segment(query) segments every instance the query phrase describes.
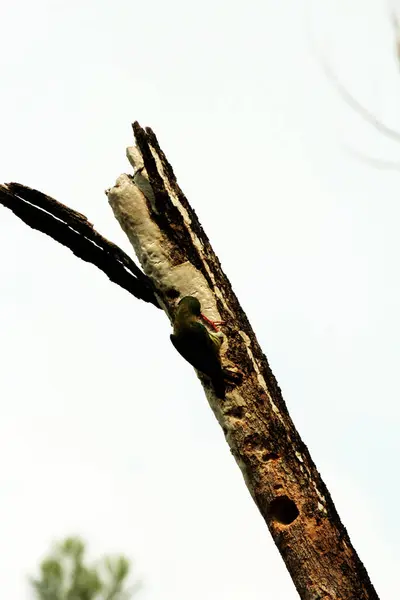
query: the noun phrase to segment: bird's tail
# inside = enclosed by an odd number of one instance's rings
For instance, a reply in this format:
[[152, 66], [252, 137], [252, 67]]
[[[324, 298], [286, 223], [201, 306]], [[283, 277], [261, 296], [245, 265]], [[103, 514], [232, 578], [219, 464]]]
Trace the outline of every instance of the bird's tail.
[[221, 371], [218, 375], [214, 375], [211, 381], [216, 395], [221, 399], [225, 399], [225, 394], [226, 388], [222, 370]]

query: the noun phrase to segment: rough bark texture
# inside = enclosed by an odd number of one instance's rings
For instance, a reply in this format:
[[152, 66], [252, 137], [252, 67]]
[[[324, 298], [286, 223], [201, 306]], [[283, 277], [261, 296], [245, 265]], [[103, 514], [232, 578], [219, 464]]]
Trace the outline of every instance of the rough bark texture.
[[114, 214], [131, 241], [145, 273], [153, 282], [159, 303], [172, 319], [178, 297], [189, 294], [197, 296], [206, 315], [215, 320], [224, 320], [228, 324], [223, 329], [222, 361], [225, 368], [233, 373], [239, 368], [241, 377], [229, 385], [225, 400], [218, 399], [205, 381], [201, 380], [211, 407], [221, 426], [233, 454], [242, 472], [248, 488], [264, 519], [279, 550], [301, 598], [305, 600], [372, 600], [378, 597], [337, 513], [331, 497], [289, 415], [279, 387], [246, 316], [242, 309], [197, 217], [178, 185], [172, 169], [151, 130], [144, 130], [135, 122], [134, 129], [137, 147], [128, 149], [128, 158], [135, 168], [135, 176], [123, 175], [107, 193]]

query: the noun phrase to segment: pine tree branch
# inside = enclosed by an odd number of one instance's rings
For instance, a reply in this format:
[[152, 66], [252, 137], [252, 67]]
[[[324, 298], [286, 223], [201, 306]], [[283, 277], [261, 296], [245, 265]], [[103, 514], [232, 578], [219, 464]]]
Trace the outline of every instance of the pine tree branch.
[[246, 484], [268, 527], [301, 598], [307, 600], [377, 600], [377, 595], [340, 519], [329, 493], [290, 417], [279, 387], [252, 329], [196, 215], [178, 185], [174, 174], [151, 129], [142, 129], [137, 122], [133, 126], [137, 147], [127, 149], [128, 158], [136, 170], [135, 176], [120, 175], [114, 187], [107, 191], [109, 202], [121, 226], [131, 241], [144, 271], [152, 281], [165, 311], [171, 319], [174, 314], [177, 298], [186, 295], [194, 295], [200, 300], [203, 312], [211, 319], [225, 321], [224, 342], [221, 351], [223, 366], [228, 369], [238, 366], [242, 376], [240, 381], [229, 386], [224, 400], [217, 398], [207, 381], [201, 380], [210, 405], [223, 430], [227, 442], [243, 474]]
[[84, 215], [75, 211], [52, 198], [38, 191], [17, 183], [11, 183], [4, 185], [0, 185], [0, 202], [29, 226], [46, 234], [58, 242], [67, 247], [77, 256], [83, 260], [91, 263], [101, 270], [114, 282], [136, 297], [159, 307], [151, 281], [124, 251], [98, 233]]

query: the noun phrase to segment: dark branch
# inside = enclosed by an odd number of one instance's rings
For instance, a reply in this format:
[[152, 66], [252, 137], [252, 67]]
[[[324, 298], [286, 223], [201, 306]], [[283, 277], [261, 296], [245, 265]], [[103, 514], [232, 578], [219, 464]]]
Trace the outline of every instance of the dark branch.
[[101, 270], [114, 282], [137, 298], [159, 307], [151, 281], [125, 252], [98, 233], [84, 215], [75, 211], [52, 198], [38, 191], [17, 183], [10, 183], [5, 185], [0, 185], [0, 202], [29, 226], [44, 233], [68, 248], [77, 256], [87, 262], [91, 263]]

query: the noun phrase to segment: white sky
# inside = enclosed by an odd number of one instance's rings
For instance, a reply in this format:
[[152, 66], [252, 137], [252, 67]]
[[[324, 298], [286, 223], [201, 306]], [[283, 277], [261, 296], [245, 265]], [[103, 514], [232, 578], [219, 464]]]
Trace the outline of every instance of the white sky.
[[[398, 518], [400, 430], [400, 269], [400, 173], [395, 170], [379, 170], [352, 157], [346, 145], [371, 156], [400, 161], [400, 145], [382, 137], [346, 105], [324, 75], [312, 48], [311, 31], [348, 90], [375, 114], [400, 132], [400, 75], [394, 52], [393, 33], [384, 0], [260, 1], [206, 0], [196, 4], [182, 1], [8, 0], [1, 10], [0, 181], [19, 181], [49, 194], [86, 214], [100, 232], [132, 253], [103, 195], [120, 173], [129, 170], [124, 148], [132, 143], [130, 124], [134, 119], [154, 129], [186, 195], [195, 208], [250, 319], [281, 386], [291, 414], [329, 488], [344, 523], [382, 599], [393, 600], [398, 592], [400, 522]], [[253, 503], [194, 374], [171, 347], [166, 316], [110, 283], [100, 272], [42, 234], [29, 229], [5, 209], [0, 209], [0, 316], [2, 376], [0, 382], [0, 594], [9, 600], [30, 598], [26, 579], [54, 539], [78, 532], [88, 540], [92, 555], [116, 551], [134, 558], [144, 585], [140, 600], [293, 600], [298, 597], [264, 523]]]

